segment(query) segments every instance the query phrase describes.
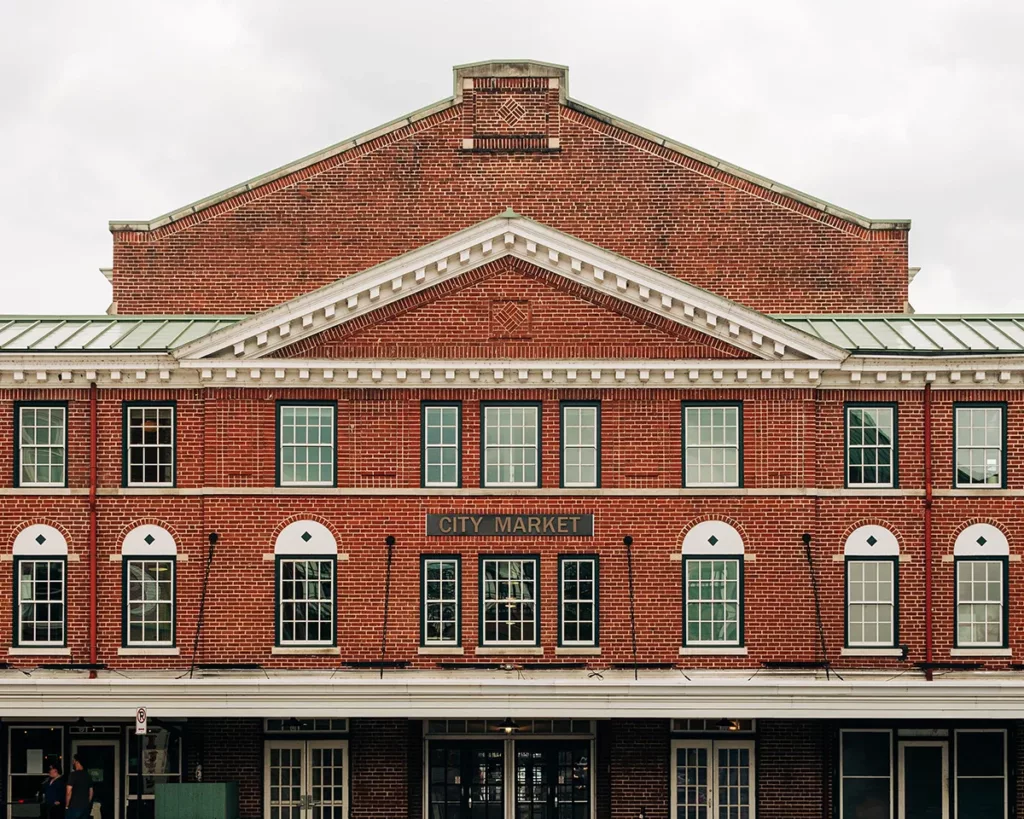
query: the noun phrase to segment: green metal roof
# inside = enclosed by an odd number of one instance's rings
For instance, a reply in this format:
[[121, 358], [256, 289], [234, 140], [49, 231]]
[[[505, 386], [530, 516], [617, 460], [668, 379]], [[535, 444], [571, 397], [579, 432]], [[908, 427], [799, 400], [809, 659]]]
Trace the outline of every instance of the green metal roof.
[[839, 347], [861, 354], [898, 355], [902, 354], [953, 355], [1019, 354], [1024, 352], [1024, 316], [998, 315], [974, 316], [898, 314], [869, 314], [859, 315], [837, 314], [833, 315], [784, 315], [776, 317], [788, 325]]
[[222, 316], [75, 316], [71, 317], [45, 316], [0, 316], [0, 351], [9, 353], [20, 352], [100, 352], [164, 352], [235, 323], [242, 317]]

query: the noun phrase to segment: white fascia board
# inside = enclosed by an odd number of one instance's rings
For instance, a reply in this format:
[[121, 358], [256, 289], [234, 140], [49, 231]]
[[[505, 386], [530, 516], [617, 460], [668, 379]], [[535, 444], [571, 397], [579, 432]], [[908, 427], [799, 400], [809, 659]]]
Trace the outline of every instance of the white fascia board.
[[[235, 353], [235, 357], [263, 356], [356, 318], [509, 254], [657, 315], [661, 315], [766, 360], [778, 360], [780, 350], [788, 350], [815, 360], [843, 359], [849, 353], [768, 316], [526, 218], [509, 213], [485, 221], [443, 239], [299, 297], [175, 350], [176, 358], [202, 358]], [[743, 329], [744, 335], [729, 333], [729, 324]], [[295, 323], [301, 323], [301, 332], [291, 330]]]
[[680, 675], [633, 681], [562, 678], [509, 679], [468, 675], [456, 677], [420, 677], [417, 672], [392, 672], [380, 680], [356, 671], [336, 677], [254, 678], [182, 680], [132, 678], [4, 680], [0, 685], [0, 718], [125, 717], [143, 703], [155, 717], [383, 717], [434, 718], [438, 717], [707, 718], [727, 713], [738, 718], [860, 719], [939, 718], [1009, 719], [1018, 717], [1024, 704], [1024, 681], [967, 679], [928, 682], [923, 679], [881, 681], [774, 678], [739, 680], [735, 677], [702, 677], [688, 681]]

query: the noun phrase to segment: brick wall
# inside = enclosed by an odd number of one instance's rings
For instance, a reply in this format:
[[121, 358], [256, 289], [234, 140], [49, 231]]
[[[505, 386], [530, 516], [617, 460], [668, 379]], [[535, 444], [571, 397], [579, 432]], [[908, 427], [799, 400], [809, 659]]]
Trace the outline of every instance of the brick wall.
[[668, 819], [670, 808], [669, 784], [670, 780], [669, 759], [669, 720], [611, 720], [610, 775], [611, 819], [636, 819], [645, 808], [647, 819]]
[[833, 773], [827, 768], [827, 751], [825, 740], [826, 723], [822, 721], [762, 720], [758, 722], [757, 769], [757, 786], [758, 816], [762, 819], [822, 819], [826, 816], [823, 810], [828, 804], [822, 792]]
[[263, 815], [263, 787], [264, 753], [262, 721], [258, 719], [212, 719], [191, 720], [185, 725], [184, 744], [186, 759], [185, 781], [195, 781], [196, 764], [202, 764], [203, 782], [239, 782], [239, 807], [241, 819], [261, 819]]
[[349, 813], [350, 819], [406, 819], [409, 815], [409, 779], [406, 768], [409, 761], [409, 727], [405, 719], [353, 719], [351, 726], [350, 746], [351, 769], [351, 799]]
[[[902, 311], [907, 295], [907, 232], [869, 231], [715, 169], [566, 106], [549, 107], [551, 90], [495, 92], [467, 90], [463, 103], [266, 186], [148, 233], [118, 232], [114, 234], [114, 298], [121, 313], [230, 313], [259, 311], [443, 237], [512, 207], [522, 214], [641, 263], [766, 312], [843, 312]], [[463, 150], [463, 140], [472, 135], [483, 148], [484, 132], [497, 127], [498, 97], [514, 96], [527, 110], [519, 124], [500, 126], [505, 137], [537, 133], [539, 146], [554, 135], [560, 142], [556, 152]]]

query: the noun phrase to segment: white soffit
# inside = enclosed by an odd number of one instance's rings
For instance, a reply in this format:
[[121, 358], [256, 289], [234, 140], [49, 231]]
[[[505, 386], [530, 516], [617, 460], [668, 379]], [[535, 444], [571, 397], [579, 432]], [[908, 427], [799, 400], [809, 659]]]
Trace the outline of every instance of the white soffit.
[[510, 211], [288, 302], [179, 348], [173, 353], [177, 359], [199, 359], [211, 357], [256, 358], [315, 335], [506, 256], [512, 256], [673, 321], [766, 360], [803, 359], [836, 361], [845, 359], [849, 352], [758, 312], [536, 222]]

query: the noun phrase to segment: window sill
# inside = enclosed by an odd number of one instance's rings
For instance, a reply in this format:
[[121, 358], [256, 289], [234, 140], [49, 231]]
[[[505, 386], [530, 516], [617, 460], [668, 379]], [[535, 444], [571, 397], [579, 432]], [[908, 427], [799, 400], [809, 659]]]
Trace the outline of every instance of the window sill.
[[744, 646], [685, 646], [679, 648], [679, 656], [748, 656], [748, 649]]
[[542, 656], [544, 653], [544, 648], [540, 646], [478, 646], [475, 650], [476, 656]]
[[555, 648], [555, 654], [559, 656], [600, 656], [602, 652], [601, 648], [596, 646], [561, 646]]
[[64, 647], [10, 647], [7, 651], [8, 655], [13, 656], [71, 656], [71, 649]]
[[271, 650], [271, 655], [286, 656], [336, 656], [340, 655], [340, 648], [336, 646], [274, 646]]
[[418, 655], [449, 656], [460, 656], [465, 654], [464, 648], [459, 646], [420, 646], [418, 649]]
[[895, 647], [845, 647], [840, 651], [840, 656], [847, 657], [895, 657], [900, 658], [904, 655], [902, 649]]
[[135, 656], [180, 656], [180, 648], [171, 646], [157, 647], [147, 647], [139, 646], [137, 647], [122, 647], [118, 649], [118, 656], [130, 657]]
[[949, 651], [951, 657], [965, 658], [976, 657], [980, 658], [985, 657], [1004, 657], [1008, 658], [1013, 656], [1012, 649], [1008, 648], [984, 647], [979, 647], [975, 648], [953, 648]]

